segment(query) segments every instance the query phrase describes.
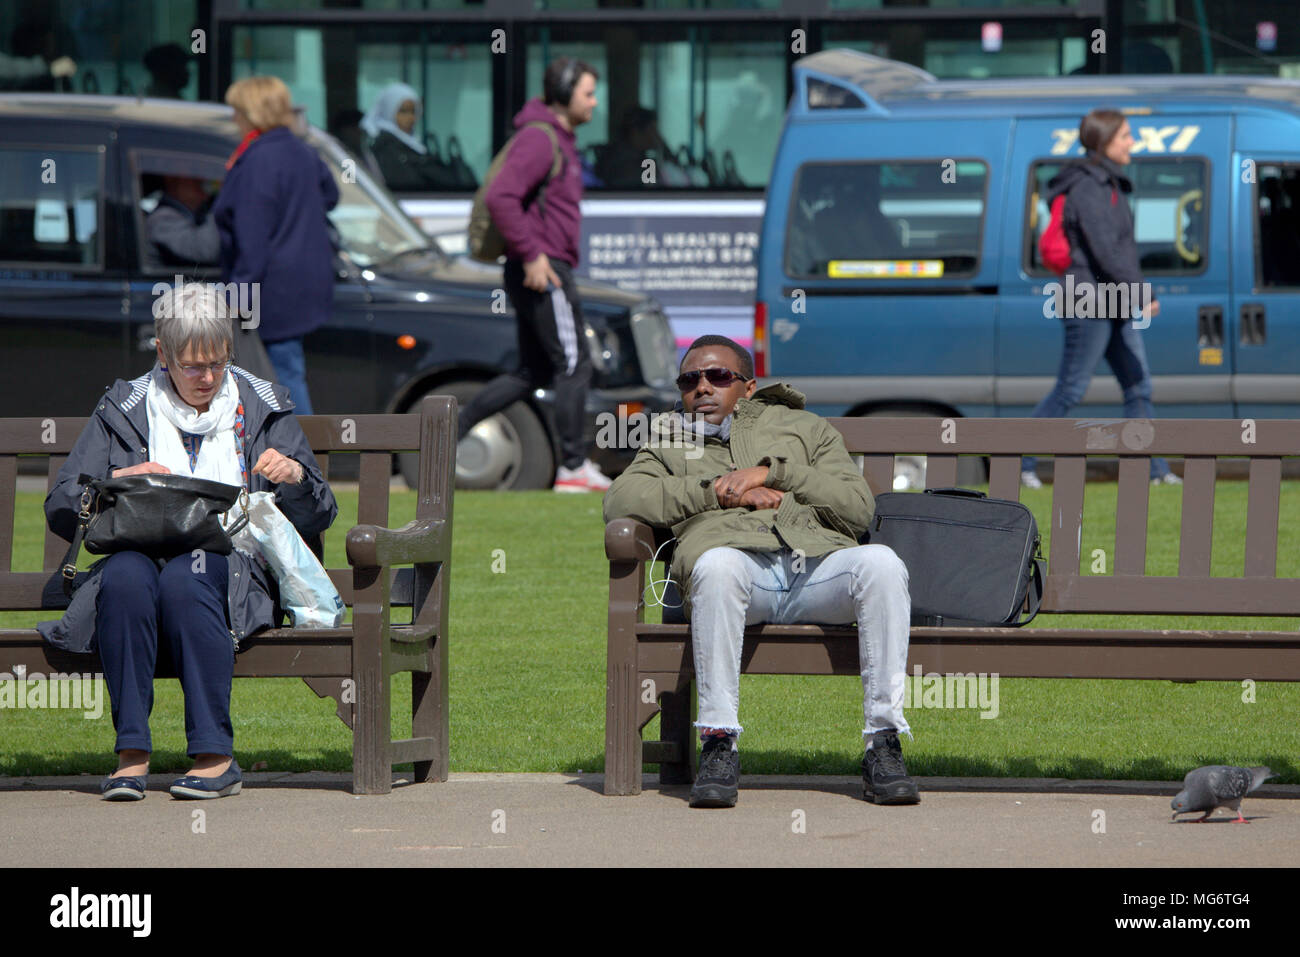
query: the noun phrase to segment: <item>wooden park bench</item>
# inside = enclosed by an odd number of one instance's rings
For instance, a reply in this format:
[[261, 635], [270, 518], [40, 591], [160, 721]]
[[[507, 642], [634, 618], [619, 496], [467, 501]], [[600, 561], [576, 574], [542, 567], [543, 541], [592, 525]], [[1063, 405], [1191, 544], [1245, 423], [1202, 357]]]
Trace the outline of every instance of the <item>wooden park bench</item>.
[[[1153, 420], [949, 419], [868, 417], [829, 419], [843, 435], [850, 453], [863, 455], [864, 474], [874, 494], [892, 491], [895, 455], [926, 455], [926, 487], [956, 486], [958, 455], [988, 456], [990, 497], [1018, 500], [1021, 453], [1055, 456], [1050, 529], [1049, 567], [1041, 611], [1045, 614], [1300, 616], [1300, 579], [1275, 577], [1282, 458], [1300, 455], [1300, 420]], [[1300, 680], [1300, 632], [1260, 631], [1029, 627], [912, 627], [907, 673], [985, 673], [1016, 677], [1200, 680]], [[687, 624], [645, 622], [646, 565], [667, 533], [623, 518], [607, 524], [605, 542], [610, 565], [607, 677], [605, 794], [639, 794], [643, 762], [659, 763], [661, 784], [690, 784], [696, 761], [692, 651]], [[746, 628], [741, 669], [746, 674], [859, 675], [856, 626], [767, 625]], [[1165, 577], [1145, 574], [1150, 456], [1184, 459], [1178, 575]], [[1217, 457], [1240, 457], [1249, 461], [1244, 570], [1239, 577], [1210, 576]], [[1079, 574], [1086, 465], [1090, 457], [1119, 458], [1115, 540], [1110, 575]], [[641, 742], [641, 729], [659, 713], [662, 740]]]
[[[335, 698], [338, 715], [353, 731], [353, 792], [359, 794], [390, 792], [393, 765], [413, 761], [415, 781], [446, 781], [449, 761], [447, 634], [457, 408], [453, 397], [431, 396], [412, 414], [299, 417], [299, 422], [328, 480], [330, 453], [359, 453], [358, 524], [346, 534], [347, 567], [327, 570], [353, 617], [351, 626], [321, 630], [270, 629], [244, 640], [235, 661], [234, 677], [301, 677], [319, 696]], [[20, 572], [11, 570], [19, 455], [48, 457], [48, 489], [88, 420], [81, 418], [0, 420], [0, 611], [51, 610], [51, 620], [66, 606], [57, 570], [69, 544], [46, 529], [42, 572]], [[66, 653], [47, 645], [34, 629], [0, 630], [0, 674], [103, 673], [98, 656]], [[399, 529], [389, 528], [389, 493], [394, 451], [419, 452], [416, 519]], [[401, 672], [412, 673], [412, 737], [391, 741], [390, 675]], [[411, 607], [411, 622], [393, 621], [392, 608]], [[175, 677], [173, 670], [161, 671], [164, 654], [156, 677]]]

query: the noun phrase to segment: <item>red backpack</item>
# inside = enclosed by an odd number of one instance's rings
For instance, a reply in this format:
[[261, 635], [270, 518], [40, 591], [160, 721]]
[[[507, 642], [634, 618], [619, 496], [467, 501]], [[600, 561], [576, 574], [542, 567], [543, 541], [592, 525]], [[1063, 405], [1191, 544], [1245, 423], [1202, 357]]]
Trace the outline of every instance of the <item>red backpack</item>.
[[1070, 265], [1072, 260], [1070, 246], [1064, 230], [1064, 210], [1066, 195], [1064, 191], [1052, 200], [1049, 224], [1039, 238], [1038, 247], [1040, 260], [1046, 267], [1059, 276], [1063, 275]]
[[[1040, 261], [1055, 274], [1062, 277], [1071, 264], [1072, 258], [1070, 245], [1064, 230], [1064, 212], [1066, 193], [1062, 192], [1054, 198], [1051, 205], [1049, 222], [1046, 229], [1039, 238], [1038, 247]], [[1118, 201], [1117, 191], [1112, 187], [1111, 206], [1117, 205]]]

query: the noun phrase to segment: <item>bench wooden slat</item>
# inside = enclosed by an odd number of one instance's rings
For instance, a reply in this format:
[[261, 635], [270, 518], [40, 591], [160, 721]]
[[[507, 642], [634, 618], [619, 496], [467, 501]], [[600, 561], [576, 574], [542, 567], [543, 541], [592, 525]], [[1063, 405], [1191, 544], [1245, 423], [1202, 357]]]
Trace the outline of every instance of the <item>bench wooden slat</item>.
[[342, 452], [372, 452], [415, 451], [419, 449], [420, 425], [418, 415], [405, 416], [401, 415], [367, 414], [363, 415], [323, 415], [299, 416], [298, 420], [311, 447], [315, 450], [326, 448]]
[[17, 457], [13, 455], [0, 455], [0, 572], [9, 572], [12, 567], [12, 556], [16, 502], [16, 496], [6, 502], [4, 498], [5, 490], [16, 488], [17, 478]]
[[1083, 509], [1086, 456], [1057, 456], [1054, 461], [1054, 477], [1050, 535], [1049, 579], [1055, 576], [1078, 577], [1080, 537]]
[[1047, 578], [1042, 606], [1042, 613], [1159, 615], [1300, 616], [1300, 579], [1204, 577], [1159, 577], [1065, 576], [1050, 572]]
[[[989, 634], [969, 640], [948, 633], [962, 629], [913, 628], [909, 644], [906, 676], [913, 679], [919, 666], [922, 674], [995, 674], [1002, 678], [1080, 678], [1198, 680], [1241, 680], [1267, 674], [1272, 680], [1300, 680], [1300, 633], [1273, 633], [1266, 640], [1243, 640], [1235, 634], [1173, 633], [1163, 636], [1134, 631], [1128, 635], [1081, 632], [1057, 632], [1039, 641], [1042, 629], [988, 629]], [[747, 628], [741, 657], [743, 674], [858, 675], [860, 667], [856, 636], [849, 628], [826, 634], [788, 634], [795, 626]], [[639, 675], [669, 669], [691, 654], [684, 633], [681, 637], [643, 638], [638, 643]]]
[[1244, 573], [1245, 577], [1270, 577], [1275, 574], [1280, 498], [1281, 458], [1252, 458], [1249, 473], [1248, 497]]
[[893, 491], [893, 482], [895, 463], [895, 458], [892, 454], [867, 454], [863, 456], [864, 475], [874, 496], [883, 494]]
[[372, 452], [364, 452], [360, 457], [359, 488], [365, 492], [359, 495], [357, 523], [361, 525], [375, 525], [387, 528], [389, 519], [389, 488], [392, 472], [392, 455]]
[[[1118, 455], [1125, 447], [1121, 432], [1129, 420], [1117, 419], [1098, 424], [1093, 420], [1068, 420], [1045, 418], [959, 418], [954, 442], [945, 442], [941, 418], [871, 416], [867, 417], [831, 417], [826, 420], [843, 434], [850, 452], [899, 453], [920, 455], [937, 454], [1024, 455]], [[1300, 448], [1300, 419], [1259, 420], [1254, 443], [1243, 447], [1240, 419], [1160, 419], [1149, 446], [1142, 449], [1144, 455], [1175, 457], [1217, 455], [1294, 456]]]
[[1179, 575], [1208, 577], [1211, 571], [1215, 486], [1217, 458], [1199, 456], [1186, 458], [1184, 462], [1179, 558]]
[[1145, 457], [1125, 456], [1120, 458], [1117, 496], [1114, 574], [1122, 576], [1142, 576], [1145, 572], [1147, 536], [1150, 458]]
[[320, 470], [323, 480], [328, 484], [329, 480], [330, 466], [330, 454], [324, 451], [320, 452], [313, 451], [316, 457], [318, 466]]
[[958, 461], [956, 455], [930, 454], [926, 459], [926, 488], [943, 488], [957, 486], [957, 467]]
[[[57, 568], [66, 554], [70, 543], [56, 535], [46, 527], [42, 568], [51, 572]], [[67, 459], [68, 455], [50, 455], [47, 470], [47, 495], [56, 483], [57, 474]]]
[[1021, 456], [994, 456], [990, 458], [989, 497], [1019, 501]]

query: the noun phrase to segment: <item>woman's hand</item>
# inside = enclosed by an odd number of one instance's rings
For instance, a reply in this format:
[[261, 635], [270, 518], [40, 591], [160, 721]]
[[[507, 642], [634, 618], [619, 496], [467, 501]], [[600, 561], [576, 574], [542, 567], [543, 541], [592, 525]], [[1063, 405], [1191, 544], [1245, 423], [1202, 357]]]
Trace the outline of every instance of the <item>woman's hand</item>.
[[266, 449], [257, 461], [252, 470], [253, 474], [262, 474], [271, 482], [277, 484], [282, 483], [297, 484], [301, 482], [305, 474], [305, 468], [295, 460], [287, 457], [274, 449]]
[[147, 462], [138, 465], [113, 471], [112, 478], [144, 474], [171, 474], [170, 470], [165, 466], [159, 463], [153, 462]]

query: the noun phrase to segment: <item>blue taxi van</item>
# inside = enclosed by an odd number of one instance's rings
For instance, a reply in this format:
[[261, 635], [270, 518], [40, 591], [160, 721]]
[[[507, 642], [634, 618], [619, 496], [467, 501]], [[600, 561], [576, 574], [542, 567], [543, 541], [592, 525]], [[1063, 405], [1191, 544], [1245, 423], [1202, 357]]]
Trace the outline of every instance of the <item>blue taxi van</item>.
[[[944, 82], [913, 66], [846, 50], [829, 50], [796, 61], [794, 91], [770, 179], [760, 245], [754, 343], [759, 374], [788, 382], [807, 394], [810, 409], [828, 415], [1028, 416], [1054, 382], [1064, 340], [1054, 307], [1057, 278], [1038, 260], [1037, 239], [1049, 221], [1043, 187], [1065, 161], [1084, 154], [1077, 137], [1080, 119], [1092, 108], [1111, 107], [1127, 113], [1134, 137], [1131, 196], [1142, 269], [1162, 307], [1143, 332], [1159, 417], [1293, 417], [1300, 414], [1300, 82], [1258, 77], [1114, 76]], [[1119, 386], [1103, 365], [1077, 413], [1081, 416], [1122, 416]]]

